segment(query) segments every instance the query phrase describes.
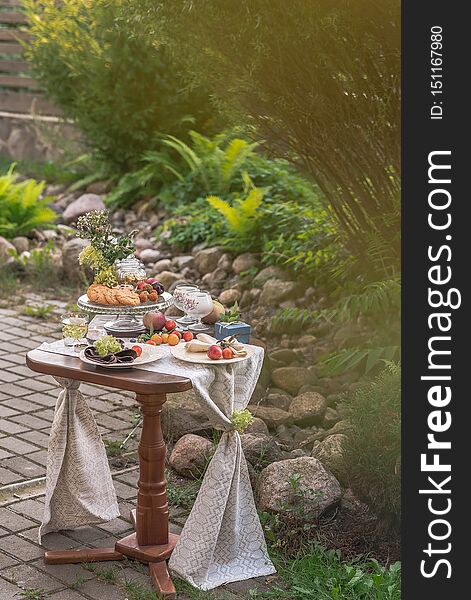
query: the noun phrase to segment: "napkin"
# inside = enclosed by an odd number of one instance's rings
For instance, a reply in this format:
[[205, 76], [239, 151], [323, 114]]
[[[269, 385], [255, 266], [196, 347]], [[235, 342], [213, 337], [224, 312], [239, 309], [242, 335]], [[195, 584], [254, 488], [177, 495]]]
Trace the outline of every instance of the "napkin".
[[231, 347], [235, 356], [244, 356], [247, 354], [242, 343], [238, 342], [235, 336], [229, 336], [221, 340], [219, 340], [207, 334], [201, 333], [202, 334], [197, 334], [196, 339], [187, 342], [185, 347], [188, 352], [206, 352], [211, 345], [217, 344], [221, 345], [221, 343]]
[[137, 357], [136, 351], [129, 349], [122, 350], [118, 352], [109, 354], [104, 356], [100, 356], [94, 346], [89, 346], [84, 350], [84, 354], [86, 358], [100, 364], [106, 365], [132, 363]]

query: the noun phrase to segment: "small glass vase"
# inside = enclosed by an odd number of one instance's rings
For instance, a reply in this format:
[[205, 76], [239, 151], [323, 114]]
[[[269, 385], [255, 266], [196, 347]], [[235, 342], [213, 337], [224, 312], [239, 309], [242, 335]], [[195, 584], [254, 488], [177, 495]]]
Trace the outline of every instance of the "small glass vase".
[[86, 346], [88, 343], [86, 339], [88, 327], [88, 314], [72, 312], [66, 314], [61, 317], [63, 342], [65, 346], [74, 347], [79, 347]]

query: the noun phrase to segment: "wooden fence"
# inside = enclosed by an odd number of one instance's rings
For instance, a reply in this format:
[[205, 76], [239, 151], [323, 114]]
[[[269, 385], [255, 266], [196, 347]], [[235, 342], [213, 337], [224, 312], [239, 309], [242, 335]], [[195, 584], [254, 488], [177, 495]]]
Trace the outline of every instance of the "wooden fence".
[[21, 0], [0, 0], [0, 112], [9, 112], [19, 114], [60, 115], [60, 110], [44, 99], [37, 81], [31, 76], [29, 64], [23, 59], [23, 47], [21, 43], [28, 40], [28, 34], [26, 30], [27, 22], [21, 8]]

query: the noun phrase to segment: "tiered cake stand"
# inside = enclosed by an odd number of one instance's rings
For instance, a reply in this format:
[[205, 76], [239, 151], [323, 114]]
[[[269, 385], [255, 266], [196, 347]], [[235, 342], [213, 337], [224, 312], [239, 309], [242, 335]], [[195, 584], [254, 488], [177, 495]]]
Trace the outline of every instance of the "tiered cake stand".
[[82, 295], [78, 300], [77, 304], [80, 309], [89, 314], [94, 315], [110, 315], [110, 320], [104, 326], [107, 333], [119, 337], [135, 337], [147, 331], [139, 317], [150, 311], [162, 311], [173, 305], [173, 298], [171, 294], [167, 292], [163, 292], [158, 298], [157, 302], [150, 302], [137, 306], [124, 306], [102, 305], [91, 302], [86, 294]]

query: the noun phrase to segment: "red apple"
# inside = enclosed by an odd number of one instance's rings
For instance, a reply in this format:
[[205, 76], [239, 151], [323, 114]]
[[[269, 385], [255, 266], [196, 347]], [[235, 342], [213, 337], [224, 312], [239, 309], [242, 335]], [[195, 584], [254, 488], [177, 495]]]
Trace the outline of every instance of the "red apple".
[[176, 328], [176, 324], [177, 325], [175, 321], [170, 319], [171, 320], [167, 320], [165, 324], [165, 328], [167, 331], [171, 331]]
[[140, 281], [139, 281], [136, 286], [137, 290], [143, 290], [147, 284], [146, 281], [142, 281], [144, 280]]
[[147, 278], [145, 281], [145, 283], [150, 284], [152, 284], [158, 281], [156, 278]]
[[210, 346], [207, 352], [207, 356], [211, 359], [214, 360], [218, 360], [222, 358], [223, 353], [221, 347], [215, 344]]
[[144, 315], [143, 322], [144, 326], [149, 329], [153, 329], [153, 331], [161, 331], [164, 327], [167, 320], [165, 316], [162, 312], [149, 312]]
[[192, 332], [190, 331], [186, 331], [183, 333], [183, 337], [184, 341], [188, 342], [194, 339], [194, 336]]

